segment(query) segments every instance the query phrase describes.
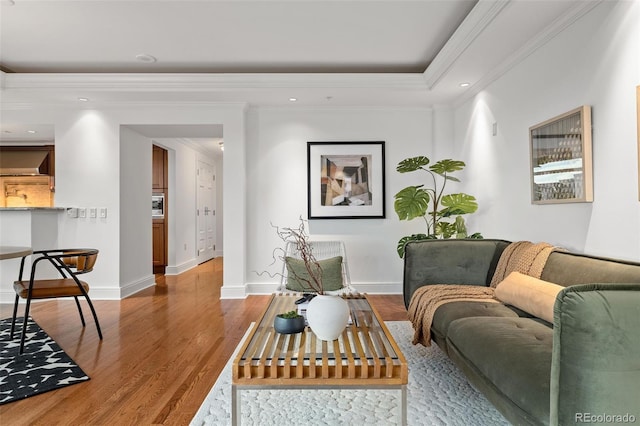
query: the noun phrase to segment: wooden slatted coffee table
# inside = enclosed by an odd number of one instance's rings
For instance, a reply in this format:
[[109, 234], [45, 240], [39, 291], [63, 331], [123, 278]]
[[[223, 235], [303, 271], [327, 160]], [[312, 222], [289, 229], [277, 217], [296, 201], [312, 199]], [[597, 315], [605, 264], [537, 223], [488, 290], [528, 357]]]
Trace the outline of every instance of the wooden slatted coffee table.
[[308, 389], [359, 388], [397, 389], [400, 394], [401, 403], [398, 410], [398, 424], [406, 424], [406, 386], [408, 379], [408, 369], [407, 362], [378, 313], [370, 304], [365, 294], [345, 296], [350, 308], [352, 321], [337, 340], [330, 342], [318, 340], [308, 326], [303, 333], [284, 335], [275, 332], [273, 326], [274, 316], [297, 308], [294, 302], [301, 295], [273, 295], [267, 307], [260, 318], [254, 325], [233, 362], [232, 379], [232, 424], [239, 424], [241, 419], [241, 391], [245, 389], [289, 389], [304, 388]]

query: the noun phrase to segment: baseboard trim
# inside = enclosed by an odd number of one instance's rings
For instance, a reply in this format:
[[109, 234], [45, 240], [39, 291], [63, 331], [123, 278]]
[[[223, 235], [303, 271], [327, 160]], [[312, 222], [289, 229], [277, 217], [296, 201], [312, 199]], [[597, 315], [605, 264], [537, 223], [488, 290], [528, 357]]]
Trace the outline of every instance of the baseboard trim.
[[[90, 296], [92, 300], [121, 300], [156, 284], [154, 276], [149, 276], [118, 289], [110, 288], [103, 288], [92, 286]], [[278, 290], [279, 283], [248, 283], [245, 285], [224, 285], [221, 289], [221, 299], [244, 299], [249, 295], [259, 295], [272, 294]], [[402, 294], [402, 283], [398, 282], [396, 283], [356, 283], [352, 285], [358, 292], [372, 294]], [[0, 297], [3, 303], [12, 303], [16, 293], [10, 292], [0, 292]]]
[[119, 299], [123, 299], [155, 285], [155, 276], [151, 275], [136, 281], [128, 284], [120, 288]]
[[[360, 293], [377, 294], [402, 294], [402, 282], [390, 283], [378, 283], [372, 282], [370, 283], [352, 283], [352, 287]], [[253, 294], [258, 295], [271, 294], [278, 291], [280, 283], [247, 283], [246, 288], [246, 295], [251, 295]]]
[[165, 269], [165, 275], [178, 275], [191, 269], [198, 266], [197, 259], [190, 259], [190, 260], [179, 265], [173, 266], [167, 266]]
[[3, 304], [9, 304], [13, 305], [13, 304], [15, 300], [16, 293], [12, 291], [1, 291], [0, 294], [0, 303]]
[[245, 285], [237, 284], [235, 285], [223, 285], [221, 288], [221, 299], [245, 299], [248, 294], [247, 292], [247, 288]]

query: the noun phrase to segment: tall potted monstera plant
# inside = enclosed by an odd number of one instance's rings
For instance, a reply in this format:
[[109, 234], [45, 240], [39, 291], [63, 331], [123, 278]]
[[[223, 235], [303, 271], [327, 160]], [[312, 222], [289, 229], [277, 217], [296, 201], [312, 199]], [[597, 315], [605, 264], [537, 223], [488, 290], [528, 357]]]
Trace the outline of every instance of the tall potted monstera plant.
[[474, 213], [478, 207], [475, 197], [464, 193], [457, 193], [445, 194], [445, 189], [448, 181], [459, 182], [461, 180], [451, 174], [464, 169], [465, 163], [461, 161], [449, 159], [441, 160], [429, 166], [431, 160], [423, 155], [402, 160], [398, 165], [396, 170], [401, 173], [407, 173], [419, 171], [427, 173], [428, 184], [409, 186], [395, 194], [394, 208], [400, 220], [412, 220], [421, 217], [425, 223], [427, 232], [403, 237], [398, 241], [397, 250], [400, 257], [404, 257], [405, 245], [410, 241], [430, 239], [467, 238], [483, 238], [480, 233], [468, 235], [463, 215]]

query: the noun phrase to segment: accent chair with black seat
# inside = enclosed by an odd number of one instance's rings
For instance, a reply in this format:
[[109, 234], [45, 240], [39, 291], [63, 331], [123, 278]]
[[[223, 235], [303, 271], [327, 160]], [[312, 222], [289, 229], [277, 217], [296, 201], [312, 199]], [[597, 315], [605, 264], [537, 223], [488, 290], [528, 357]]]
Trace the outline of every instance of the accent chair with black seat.
[[[26, 305], [20, 343], [19, 354], [23, 353], [25, 341], [25, 333], [30, 310], [31, 300], [67, 297], [71, 297], [75, 299], [83, 327], [86, 325], [78, 297], [82, 296], [86, 299], [94, 318], [99, 337], [102, 341], [102, 333], [95, 309], [88, 295], [89, 286], [85, 281], [81, 281], [78, 276], [92, 271], [97, 259], [98, 249], [56, 249], [48, 250], [34, 251], [29, 280], [23, 280], [25, 261], [28, 256], [24, 256], [21, 261], [18, 281], [14, 281], [14, 289], [16, 293], [11, 328], [11, 339], [13, 339], [16, 317], [20, 298], [26, 299]], [[37, 268], [43, 261], [47, 261], [55, 267], [61, 277], [50, 279], [36, 279]]]

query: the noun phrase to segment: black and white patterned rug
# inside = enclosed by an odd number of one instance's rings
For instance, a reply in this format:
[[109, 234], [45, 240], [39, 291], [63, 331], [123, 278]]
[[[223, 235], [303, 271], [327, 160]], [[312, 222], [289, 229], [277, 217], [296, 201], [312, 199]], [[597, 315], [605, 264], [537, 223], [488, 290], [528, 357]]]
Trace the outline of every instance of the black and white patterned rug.
[[59, 388], [88, 380], [90, 379], [57, 344], [54, 340], [50, 337], [30, 318], [27, 324], [27, 332], [24, 351], [22, 355], [18, 355], [23, 318], [17, 318], [13, 341], [10, 337], [11, 318], [0, 320], [0, 405], [18, 400]]

